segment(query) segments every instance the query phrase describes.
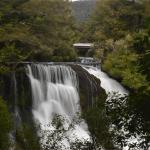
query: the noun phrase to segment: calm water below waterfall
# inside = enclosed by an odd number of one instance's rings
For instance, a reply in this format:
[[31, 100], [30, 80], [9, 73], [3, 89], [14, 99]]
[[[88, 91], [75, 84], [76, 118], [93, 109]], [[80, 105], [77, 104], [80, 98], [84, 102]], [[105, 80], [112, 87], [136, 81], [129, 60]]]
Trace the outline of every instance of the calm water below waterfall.
[[[35, 64], [36, 65], [27, 65], [28, 71], [28, 75], [30, 79], [32, 92], [33, 109], [33, 113], [34, 117], [39, 123], [44, 124], [42, 125], [48, 124], [52, 121], [53, 117], [53, 113], [64, 115], [66, 116], [68, 120], [71, 120], [75, 113], [80, 110], [78, 105], [77, 104], [79, 100], [78, 85], [78, 77], [77, 79], [76, 74], [70, 67], [64, 66], [57, 66], [59, 65], [53, 66], [47, 66]], [[79, 125], [81, 126], [76, 126], [75, 134], [79, 137], [81, 138], [86, 137], [88, 137], [87, 132], [86, 128], [85, 130], [85, 125]], [[66, 142], [66, 146], [70, 146], [67, 144]]]

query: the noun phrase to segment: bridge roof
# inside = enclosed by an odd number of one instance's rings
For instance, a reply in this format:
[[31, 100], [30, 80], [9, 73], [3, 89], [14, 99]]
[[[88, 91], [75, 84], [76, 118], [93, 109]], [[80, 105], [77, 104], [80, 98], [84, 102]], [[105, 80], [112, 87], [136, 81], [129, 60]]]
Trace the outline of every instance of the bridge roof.
[[75, 47], [83, 47], [81, 46], [86, 47], [94, 46], [94, 44], [90, 43], [76, 43], [72, 45]]

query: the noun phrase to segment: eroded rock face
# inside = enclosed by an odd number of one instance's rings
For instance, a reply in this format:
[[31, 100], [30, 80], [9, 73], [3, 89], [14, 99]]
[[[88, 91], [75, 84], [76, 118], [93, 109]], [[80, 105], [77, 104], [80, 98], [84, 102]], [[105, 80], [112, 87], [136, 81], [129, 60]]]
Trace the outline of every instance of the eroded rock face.
[[77, 65], [69, 65], [77, 74], [78, 75], [79, 83], [80, 94], [81, 104], [82, 109], [84, 109], [86, 107], [91, 108], [96, 106], [95, 102], [93, 101], [97, 98], [104, 101], [104, 95], [106, 95], [106, 92], [105, 91], [100, 85], [101, 82], [100, 79], [99, 79], [93, 75], [92, 75], [82, 68], [81, 66]]
[[13, 74], [10, 76], [3, 76], [3, 85], [0, 85], [0, 97], [1, 95], [3, 99], [7, 101], [8, 104], [15, 105], [20, 105], [25, 106], [32, 107], [32, 103], [31, 99], [32, 99], [31, 87], [28, 76], [27, 77], [26, 72], [16, 72], [15, 77]]
[[16, 72], [15, 76], [12, 74], [11, 76], [7, 76], [1, 75], [3, 80], [2, 84], [0, 86], [0, 96], [2, 96], [2, 99], [7, 101], [8, 107], [9, 105], [9, 110], [14, 116], [14, 121], [16, 128], [17, 129], [19, 130], [24, 122], [25, 123], [32, 125], [34, 124], [33, 120], [32, 107], [32, 96], [30, 84], [28, 76], [27, 77], [26, 72]]

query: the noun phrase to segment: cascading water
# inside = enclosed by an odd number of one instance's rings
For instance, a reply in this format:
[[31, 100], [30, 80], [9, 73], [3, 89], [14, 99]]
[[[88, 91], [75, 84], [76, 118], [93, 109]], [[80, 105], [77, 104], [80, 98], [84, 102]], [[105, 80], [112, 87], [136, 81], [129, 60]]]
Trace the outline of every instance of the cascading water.
[[100, 79], [101, 83], [101, 87], [103, 87], [106, 91], [107, 93], [113, 91], [117, 91], [121, 94], [128, 94], [128, 90], [127, 90], [119, 83], [115, 80], [111, 78], [105, 73], [101, 71], [101, 69], [100, 65], [96, 67], [89, 66], [83, 67], [83, 68], [89, 72], [89, 73], [94, 75], [95, 76]]
[[[127, 90], [119, 83], [115, 80], [110, 78], [107, 74], [101, 71], [101, 65], [96, 66], [98, 67], [87, 66], [83, 66], [83, 68], [89, 72], [91, 74], [92, 74], [101, 80], [101, 87], [102, 87], [106, 90], [107, 94], [109, 92], [116, 91], [120, 93], [118, 94], [125, 95], [123, 94], [128, 94], [128, 90]], [[138, 135], [137, 134], [137, 138], [133, 137], [130, 139], [128, 139], [128, 143], [137, 142]], [[127, 150], [130, 148], [127, 146], [123, 148], [123, 150]], [[127, 133], [123, 130], [121, 130], [124, 132], [125, 135]], [[109, 100], [109, 97], [108, 98]]]
[[[27, 65], [28, 73], [29, 78], [30, 78], [32, 93], [32, 97], [33, 105], [32, 104], [34, 118], [43, 125], [48, 124], [52, 121], [53, 117], [53, 113], [59, 114], [61, 115], [65, 115], [68, 120], [71, 120], [72, 118], [79, 109], [79, 105], [77, 105], [78, 101], [79, 101], [78, 86], [78, 77], [77, 79], [76, 74], [70, 67], [62, 66], [49, 66], [51, 65], [46, 66], [38, 64], [35, 64], [31, 65]], [[83, 137], [88, 137], [87, 133], [84, 129], [84, 127], [78, 126], [76, 126], [76, 131], [75, 131], [77, 136], [82, 138]]]
[[15, 74], [13, 74], [11, 80], [11, 84], [13, 90], [14, 90], [13, 94], [14, 92], [14, 96], [15, 104], [17, 104], [18, 96], [17, 84]]
[[79, 62], [84, 63], [88, 63], [93, 62], [94, 58], [93, 60], [93, 57], [79, 57], [78, 60]]

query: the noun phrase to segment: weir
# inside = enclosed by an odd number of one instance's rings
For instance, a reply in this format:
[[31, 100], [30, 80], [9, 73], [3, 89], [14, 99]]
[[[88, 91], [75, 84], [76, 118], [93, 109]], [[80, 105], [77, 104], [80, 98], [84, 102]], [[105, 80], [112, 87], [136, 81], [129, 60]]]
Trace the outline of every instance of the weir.
[[[36, 63], [32, 62], [23, 62], [19, 63], [19, 65], [21, 65], [21, 66], [34, 64], [47, 65], [53, 66], [54, 65], [65, 65], [69, 64], [76, 65], [82, 65], [82, 64], [86, 65], [90, 65], [95, 66], [101, 64], [101, 62], [93, 62], [93, 59], [87, 58], [89, 59], [81, 59], [81, 61], [71, 62], [40, 62]], [[11, 64], [18, 64], [18, 63], [19, 62], [11, 62]], [[82, 58], [84, 57], [80, 57], [78, 58]]]
[[[39, 123], [43, 125], [48, 124], [52, 121], [53, 117], [53, 113], [64, 115], [70, 121], [77, 111], [82, 111], [78, 103], [80, 99], [79, 96], [79, 83], [77, 73], [71, 69], [68, 65], [60, 65], [66, 63], [61, 62], [55, 63], [35, 63], [37, 64], [25, 62], [23, 65], [26, 65], [27, 71], [27, 75], [30, 80], [31, 87], [32, 105], [31, 103], [32, 109], [33, 117], [36, 123]], [[95, 86], [97, 83], [93, 85], [93, 82], [91, 82], [88, 74], [86, 73], [88, 72], [93, 75], [100, 79], [100, 86], [104, 88], [106, 92], [117, 91], [122, 94], [127, 94], [128, 92], [123, 86], [116, 81], [112, 79], [105, 73], [101, 71], [101, 63], [99, 62], [93, 63], [91, 58], [85, 59], [84, 57], [82, 61], [78, 63], [83, 67], [83, 73], [85, 77], [89, 82], [90, 87], [92, 88], [88, 91], [93, 95], [95, 89], [98, 93], [97, 87]], [[76, 134], [80, 139], [85, 138], [89, 138], [87, 125], [85, 123], [76, 126], [75, 132], [68, 135], [68, 138], [71, 138], [72, 134]], [[17, 106], [18, 97], [18, 93], [16, 77], [17, 76], [13, 75], [11, 81], [13, 89], [15, 104]], [[19, 108], [15, 105], [15, 110], [14, 112], [16, 121], [19, 117], [19, 122], [17, 125], [21, 126], [22, 121], [19, 113]], [[21, 89], [23, 89], [22, 94], [22, 100], [26, 93], [25, 88], [22, 84], [24, 81], [22, 72], [21, 74]], [[13, 142], [12, 134], [14, 137], [14, 132], [10, 133], [10, 137]], [[69, 147], [69, 144], [65, 142], [65, 146]], [[76, 63], [70, 63], [75, 67]], [[88, 67], [87, 63], [91, 64]], [[42, 126], [43, 130], [46, 128]], [[91, 104], [93, 108], [93, 103], [91, 103]], [[69, 62], [65, 64], [70, 64]]]

